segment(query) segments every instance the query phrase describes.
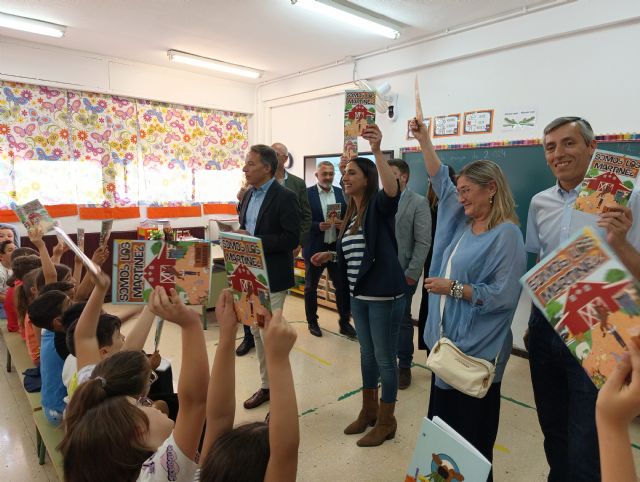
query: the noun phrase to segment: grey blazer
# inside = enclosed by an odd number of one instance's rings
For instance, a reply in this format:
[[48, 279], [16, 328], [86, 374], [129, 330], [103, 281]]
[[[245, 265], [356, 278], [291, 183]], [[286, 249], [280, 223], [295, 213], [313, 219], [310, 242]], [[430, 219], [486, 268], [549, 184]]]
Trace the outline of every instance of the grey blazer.
[[400, 264], [406, 276], [417, 281], [420, 277], [425, 261], [431, 245], [431, 216], [428, 204], [424, 197], [406, 188], [401, 197], [395, 219], [395, 233], [398, 246], [398, 256]]

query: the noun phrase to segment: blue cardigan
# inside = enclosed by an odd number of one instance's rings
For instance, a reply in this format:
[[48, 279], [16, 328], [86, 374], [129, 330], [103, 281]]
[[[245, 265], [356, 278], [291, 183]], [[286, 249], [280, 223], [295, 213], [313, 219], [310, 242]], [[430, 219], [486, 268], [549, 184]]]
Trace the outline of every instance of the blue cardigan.
[[[383, 190], [379, 190], [370, 200], [365, 215], [363, 226], [363, 233], [365, 241], [365, 250], [352, 296], [364, 296], [383, 297], [398, 296], [404, 294], [407, 286], [404, 274], [398, 260], [398, 250], [395, 235], [395, 218], [401, 194], [399, 188], [397, 196], [391, 198]], [[343, 286], [349, 286], [347, 275], [347, 265], [342, 248], [342, 237], [337, 242], [338, 261], [343, 279]]]

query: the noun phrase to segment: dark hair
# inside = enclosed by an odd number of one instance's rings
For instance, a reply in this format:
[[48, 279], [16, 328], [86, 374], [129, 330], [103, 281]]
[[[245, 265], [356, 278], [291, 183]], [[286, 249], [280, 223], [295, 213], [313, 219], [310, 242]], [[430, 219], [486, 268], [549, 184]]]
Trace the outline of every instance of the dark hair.
[[0, 254], [5, 254], [6, 247], [10, 244], [14, 244], [15, 245], [14, 241], [10, 240], [7, 240], [0, 242]]
[[[96, 335], [99, 349], [113, 345], [113, 336], [116, 331], [120, 329], [121, 325], [121, 321], [119, 317], [106, 313], [101, 313], [98, 320]], [[70, 353], [75, 356], [76, 355], [75, 350], [74, 335], [79, 317], [72, 323], [68, 325], [65, 324], [64, 315], [63, 317], [62, 325], [67, 326], [66, 331], [66, 339], [67, 347]], [[69, 309], [73, 309], [74, 305]]]
[[359, 212], [353, 196], [350, 196], [349, 202], [346, 213], [344, 222], [340, 231], [340, 237], [343, 236], [354, 214], [358, 214], [356, 218], [350, 233], [355, 235], [363, 221], [369, 201], [375, 194], [378, 190], [378, 172], [375, 163], [368, 158], [360, 157], [355, 157], [348, 162], [355, 163], [363, 173], [367, 181], [367, 185], [365, 191], [362, 201], [363, 211]]
[[45, 293], [40, 293], [31, 303], [28, 307], [28, 312], [29, 318], [34, 326], [54, 331], [53, 320], [62, 315], [64, 303], [68, 297], [63, 291], [52, 290]]
[[55, 281], [57, 282], [50, 283], [45, 285], [37, 291], [40, 295], [55, 290], [65, 292], [70, 290], [76, 286], [72, 283], [67, 281]]
[[267, 166], [271, 168], [271, 178], [275, 175], [278, 165], [277, 155], [274, 149], [269, 146], [262, 144], [257, 144], [250, 147], [250, 151], [258, 154], [262, 163]]
[[[432, 186], [431, 181], [429, 184], [427, 194], [427, 199], [430, 206], [431, 210], [437, 210], [439, 200]], [[454, 186], [457, 184], [457, 178], [456, 173], [453, 167], [449, 165], [447, 165], [449, 177]]]
[[142, 351], [121, 351], [99, 362], [92, 372], [92, 378], [78, 386], [66, 410], [63, 424], [65, 435], [58, 448], [63, 453], [65, 477], [68, 482], [81, 481], [109, 481], [113, 480], [134, 481], [137, 477], [144, 461], [153, 453], [144, 446], [143, 436], [149, 429], [149, 420], [141, 410], [130, 402], [127, 397], [136, 398], [146, 394], [151, 368], [147, 357]]
[[18, 314], [19, 326], [24, 327], [24, 320], [28, 307], [34, 298], [32, 290], [36, 285], [37, 270], [32, 270], [23, 276], [21, 284], [15, 288], [15, 298], [16, 310]]
[[11, 259], [12, 261], [20, 257], [31, 255], [34, 255], [39, 256], [39, 252], [34, 249], [29, 247], [17, 247], [12, 253], [12, 257]]
[[388, 164], [393, 167], [396, 167], [401, 173], [402, 174], [406, 174], [407, 176], [407, 180], [409, 179], [410, 173], [410, 168], [407, 162], [401, 159], [393, 159], [389, 161], [388, 160]]
[[31, 271], [35, 270], [41, 267], [41, 261], [39, 256], [35, 255], [28, 255], [24, 256], [21, 256], [17, 258], [12, 258], [12, 264], [11, 262], [12, 269], [15, 279], [22, 280], [25, 275]]
[[[545, 127], [543, 133], [545, 136], [556, 129], [562, 126], [570, 123], [574, 123], [578, 126], [581, 135], [588, 146], [595, 138], [594, 132], [589, 122], [581, 117], [571, 116], [562, 117], [556, 118]], [[544, 138], [543, 143], [544, 145]]]
[[[63, 281], [66, 277], [71, 276], [71, 270], [68, 266], [61, 264], [55, 264], [56, 276], [56, 281]], [[39, 291], [45, 284], [45, 278], [44, 271], [40, 267], [37, 277], [36, 282], [36, 286]]]
[[[200, 478], [200, 482], [232, 482], [236, 481], [249, 482], [263, 482], [270, 455], [269, 438], [269, 429], [266, 422], [254, 422], [237, 427], [221, 436], [215, 441], [206, 458], [202, 463]], [[245, 462], [251, 459], [251, 463]]]

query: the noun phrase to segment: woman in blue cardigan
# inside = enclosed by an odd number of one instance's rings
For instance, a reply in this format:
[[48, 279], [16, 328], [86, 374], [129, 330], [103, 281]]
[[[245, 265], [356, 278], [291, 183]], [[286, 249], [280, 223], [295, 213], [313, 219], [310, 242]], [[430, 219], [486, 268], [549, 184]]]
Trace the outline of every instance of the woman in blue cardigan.
[[[361, 434], [370, 426], [375, 427], [356, 443], [360, 446], [376, 446], [394, 437], [397, 425], [394, 413], [398, 384], [397, 360], [396, 356], [399, 328], [405, 307], [404, 293], [406, 289], [404, 273], [398, 261], [395, 233], [395, 217], [400, 197], [400, 191], [397, 181], [380, 148], [382, 134], [377, 126], [373, 125], [365, 129], [362, 136], [369, 141], [376, 163], [362, 157], [351, 159], [342, 178], [345, 194], [349, 196], [349, 202], [337, 244], [337, 252], [321, 252], [311, 257], [311, 262], [319, 266], [334, 258], [338, 261], [345, 284], [350, 290], [351, 309], [360, 343], [361, 367], [363, 382], [363, 406], [356, 420], [343, 431], [347, 434]], [[378, 382], [380, 378], [382, 387], [382, 395], [378, 405]], [[379, 178], [384, 189], [379, 190]]]

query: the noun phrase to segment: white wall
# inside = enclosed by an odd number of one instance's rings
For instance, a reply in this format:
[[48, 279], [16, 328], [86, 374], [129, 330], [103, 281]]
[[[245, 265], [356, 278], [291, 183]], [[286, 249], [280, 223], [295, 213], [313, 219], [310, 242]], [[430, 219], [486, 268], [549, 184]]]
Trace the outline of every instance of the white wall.
[[[534, 107], [538, 112], [538, 125], [531, 131], [503, 132], [496, 123], [492, 134], [439, 139], [435, 143], [474, 143], [513, 139], [540, 138], [543, 126], [559, 115], [580, 115], [590, 120], [597, 134], [639, 132], [640, 93], [637, 80], [640, 76], [640, 64], [634, 60], [629, 48], [640, 43], [640, 2], [633, 0], [598, 1], [581, 0], [522, 17], [379, 54], [366, 56], [356, 60], [357, 78], [367, 78], [377, 85], [387, 80], [399, 97], [398, 107], [399, 119], [394, 123], [379, 115], [378, 120], [384, 135], [383, 148], [387, 149], [415, 145], [406, 139], [406, 120], [415, 115], [414, 80], [417, 74], [420, 83], [423, 109], [426, 116], [442, 115], [480, 109], [495, 109], [496, 120], [508, 109]], [[265, 142], [278, 141], [285, 143], [299, 161], [293, 168], [294, 173], [303, 174], [302, 159], [304, 155], [340, 152], [342, 140], [341, 122], [344, 98], [342, 91], [351, 86], [353, 66], [340, 65], [330, 69], [305, 76], [298, 76], [262, 86], [258, 94], [262, 102], [258, 120], [258, 134]], [[526, 325], [529, 306], [526, 299], [520, 302], [514, 323], [514, 345], [522, 347], [521, 337]], [[417, 315], [420, 297], [415, 295], [412, 314]]]
[[[41, 44], [20, 41], [0, 37], [0, 79], [125, 96], [240, 112], [249, 114], [249, 137], [255, 138], [253, 115], [256, 109], [256, 85], [186, 71], [108, 58], [100, 55], [57, 48]], [[75, 232], [77, 227], [84, 227], [87, 233], [100, 231], [100, 221], [82, 221], [76, 217], [60, 218], [62, 227], [69, 232]], [[207, 217], [197, 218], [179, 218], [172, 221], [175, 227], [208, 225]], [[115, 220], [114, 230], [132, 230], [138, 225], [139, 219]], [[146, 219], [146, 209], [141, 207], [141, 217]]]

